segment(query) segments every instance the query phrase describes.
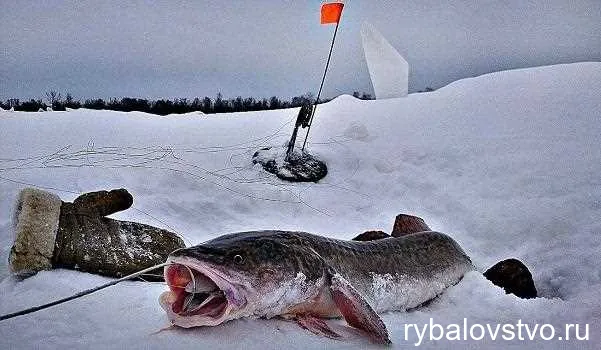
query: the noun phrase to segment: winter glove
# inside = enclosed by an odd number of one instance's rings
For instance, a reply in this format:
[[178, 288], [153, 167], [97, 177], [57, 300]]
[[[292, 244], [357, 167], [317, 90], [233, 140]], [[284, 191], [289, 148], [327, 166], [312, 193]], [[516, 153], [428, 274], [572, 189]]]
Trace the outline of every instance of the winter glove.
[[129, 208], [133, 202], [132, 196], [124, 189], [86, 193], [75, 199], [73, 203], [61, 201], [58, 196], [38, 189], [26, 188], [20, 192], [14, 217], [15, 241], [10, 253], [9, 261], [12, 272], [17, 276], [26, 277], [42, 270], [56, 268], [74, 269], [112, 277], [121, 277], [154, 265], [163, 263], [171, 252], [185, 246], [181, 238], [171, 232], [144, 224], [112, 219], [104, 216]]

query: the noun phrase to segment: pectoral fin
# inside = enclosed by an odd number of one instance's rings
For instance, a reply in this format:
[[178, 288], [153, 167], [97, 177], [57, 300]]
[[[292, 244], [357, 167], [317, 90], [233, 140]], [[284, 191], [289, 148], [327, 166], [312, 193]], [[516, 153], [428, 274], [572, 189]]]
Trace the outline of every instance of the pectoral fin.
[[338, 274], [333, 274], [331, 278], [331, 294], [334, 302], [349, 325], [365, 332], [377, 343], [387, 344], [391, 344], [385, 324], [367, 302], [348, 281]]
[[299, 315], [295, 317], [297, 323], [303, 328], [317, 335], [324, 336], [329, 337], [327, 338], [338, 339], [342, 336], [330, 328], [326, 322], [322, 319], [311, 315]]

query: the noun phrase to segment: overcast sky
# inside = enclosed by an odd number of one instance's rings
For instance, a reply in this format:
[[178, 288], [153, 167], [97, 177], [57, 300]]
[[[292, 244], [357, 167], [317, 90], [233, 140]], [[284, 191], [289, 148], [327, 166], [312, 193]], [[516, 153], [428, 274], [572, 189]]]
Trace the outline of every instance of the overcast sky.
[[[267, 97], [274, 95], [286, 98], [311, 91], [316, 95], [334, 27], [319, 25], [319, 0], [303, 1], [256, 0], [204, 1], [54, 1], [0, 0], [0, 98], [42, 98], [47, 90], [69, 92], [79, 99], [121, 97], [162, 98], [215, 96], [219, 90], [226, 97], [244, 96]], [[361, 23], [367, 21], [373, 24], [410, 63], [410, 92], [430, 87], [438, 88], [458, 79], [506, 69], [583, 61], [601, 61], [601, 0], [475, 0], [471, 1], [411, 0], [347, 0], [324, 93], [328, 97], [355, 91], [372, 92], [359, 34]]]

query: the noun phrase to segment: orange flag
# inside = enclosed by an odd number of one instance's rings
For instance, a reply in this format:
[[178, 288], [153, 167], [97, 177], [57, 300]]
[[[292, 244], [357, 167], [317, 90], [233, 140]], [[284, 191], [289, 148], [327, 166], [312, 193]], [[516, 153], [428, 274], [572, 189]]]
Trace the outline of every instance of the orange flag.
[[342, 12], [344, 5], [343, 3], [335, 2], [333, 3], [326, 3], [322, 4], [321, 9], [321, 24], [325, 24], [338, 23], [341, 17]]

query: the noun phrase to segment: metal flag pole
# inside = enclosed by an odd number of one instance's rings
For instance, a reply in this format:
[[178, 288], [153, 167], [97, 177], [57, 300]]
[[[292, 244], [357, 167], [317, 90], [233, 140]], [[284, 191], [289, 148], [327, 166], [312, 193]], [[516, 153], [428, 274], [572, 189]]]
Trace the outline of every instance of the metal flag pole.
[[304, 152], [305, 147], [311, 127], [315, 113], [320, 97], [324, 84], [331, 58], [336, 37], [339, 26], [340, 21], [337, 21], [335, 30], [333, 36], [329, 52], [325, 68], [323, 75], [318, 93], [312, 109], [311, 114], [308, 125], [307, 134], [306, 132], [304, 143], [303, 141], [302, 151]]

